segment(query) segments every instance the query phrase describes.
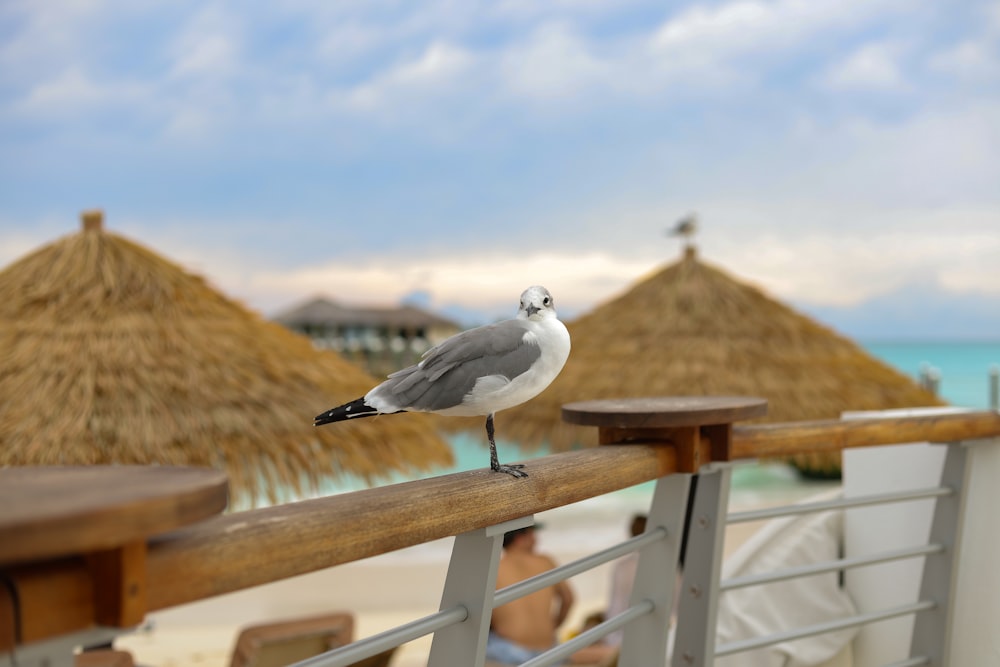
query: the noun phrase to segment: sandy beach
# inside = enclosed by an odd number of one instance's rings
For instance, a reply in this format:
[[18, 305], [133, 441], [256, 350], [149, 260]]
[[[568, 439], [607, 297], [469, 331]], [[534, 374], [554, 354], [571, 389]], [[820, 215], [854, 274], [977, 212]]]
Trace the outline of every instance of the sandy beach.
[[[355, 638], [362, 638], [437, 611], [453, 540], [449, 538], [326, 570], [149, 615], [146, 627], [117, 641], [116, 647], [131, 651], [139, 664], [155, 667], [227, 667], [240, 629], [253, 624], [339, 611], [352, 613], [355, 619]], [[644, 512], [648, 506], [648, 495], [635, 494], [595, 499], [538, 515], [535, 519], [544, 524], [539, 547], [563, 564], [624, 539], [626, 524], [633, 512]], [[563, 633], [577, 628], [588, 614], [604, 609], [607, 600], [611, 563], [570, 579], [577, 599]], [[734, 493], [729, 507], [732, 511], [796, 500], [828, 485], [793, 484], [769, 491], [765, 496]], [[425, 667], [432, 638], [425, 637], [402, 646], [393, 659], [392, 667]], [[725, 551], [727, 556], [760, 527], [759, 523], [735, 524], [727, 528]]]

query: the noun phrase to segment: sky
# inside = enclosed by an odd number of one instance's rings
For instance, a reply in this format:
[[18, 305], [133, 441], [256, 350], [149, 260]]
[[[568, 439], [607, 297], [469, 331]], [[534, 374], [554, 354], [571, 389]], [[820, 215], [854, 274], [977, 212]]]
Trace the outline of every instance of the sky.
[[417, 303], [472, 324], [515, 314], [519, 292], [532, 283], [547, 285], [564, 320], [583, 314], [681, 255], [681, 242], [666, 233], [679, 218], [695, 211], [700, 225], [696, 241], [700, 258], [847, 333], [860, 338], [1000, 339], [1000, 1], [966, 0], [722, 0], [702, 3], [629, 0], [433, 0], [425, 2], [294, 0], [283, 2], [4, 0], [0, 5], [0, 267], [78, 228], [82, 209], [104, 208], [107, 228], [154, 249], [267, 316], [318, 294], [361, 304]]

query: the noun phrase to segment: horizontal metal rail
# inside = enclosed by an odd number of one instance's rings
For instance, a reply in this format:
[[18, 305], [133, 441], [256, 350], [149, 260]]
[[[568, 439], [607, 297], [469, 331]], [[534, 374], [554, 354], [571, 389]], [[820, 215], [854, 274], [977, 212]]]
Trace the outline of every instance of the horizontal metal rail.
[[764, 584], [796, 578], [860, 567], [886, 562], [929, 555], [943, 552], [946, 548], [941, 544], [930, 544], [867, 555], [808, 564], [776, 571], [726, 579], [720, 582], [720, 592], [738, 588]]
[[895, 662], [882, 666], [885, 667], [918, 667], [931, 664], [930, 658], [925, 656], [918, 656]]
[[464, 622], [468, 617], [468, 609], [463, 606], [456, 606], [427, 616], [319, 655], [293, 664], [291, 667], [347, 667], [359, 661], [376, 655], [454, 624]]
[[951, 495], [955, 491], [948, 487], [933, 487], [927, 488], [880, 494], [873, 494], [848, 498], [842, 498], [826, 501], [804, 503], [732, 513], [727, 516], [727, 524], [761, 520], [831, 510], [890, 503], [910, 501]]
[[733, 642], [716, 647], [715, 658], [765, 647], [784, 642], [836, 631], [888, 619], [929, 610], [936, 606], [935, 602], [928, 600], [924, 600], [913, 603], [875, 612], [860, 614], [841, 619], [802, 627], [761, 637]]
[[650, 531], [603, 550], [577, 560], [562, 565], [497, 591], [494, 597], [494, 608], [553, 585], [571, 577], [604, 564], [666, 537], [667, 532], [665, 528], [659, 527]]
[[[463, 622], [469, 616], [466, 607], [458, 606], [422, 618], [295, 664], [294, 667], [343, 667], [437, 631], [450, 625]], [[496, 591], [493, 606], [497, 607], [638, 550], [647, 545], [666, 537], [667, 531], [661, 527], [582, 558]], [[649, 603], [631, 608], [571, 640], [576, 648], [562, 649], [563, 644], [552, 651], [561, 651], [549, 662], [537, 664], [555, 664], [577, 650], [624, 626], [629, 620], [650, 612], [653, 605]], [[547, 653], [537, 659], [545, 657]]]
[[532, 659], [522, 664], [521, 667], [546, 667], [560, 664], [571, 655], [577, 651], [598, 641], [610, 633], [623, 627], [629, 622], [637, 618], [652, 612], [654, 608], [654, 603], [647, 599], [615, 616]]

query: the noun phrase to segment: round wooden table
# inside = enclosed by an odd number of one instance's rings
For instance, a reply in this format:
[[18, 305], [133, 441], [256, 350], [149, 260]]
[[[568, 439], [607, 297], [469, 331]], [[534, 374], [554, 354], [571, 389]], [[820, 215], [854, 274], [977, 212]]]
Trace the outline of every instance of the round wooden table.
[[207, 468], [161, 466], [25, 466], [0, 469], [0, 565], [22, 562], [29, 562], [111, 549], [175, 529], [220, 513], [227, 506], [228, 486], [225, 473]]
[[696, 472], [700, 466], [712, 461], [729, 461], [731, 456], [732, 424], [737, 421], [763, 416], [767, 413], [767, 399], [754, 397], [682, 396], [594, 400], [567, 404], [562, 407], [562, 419], [570, 423], [598, 427], [598, 439], [601, 444], [649, 443], [654, 442], [673, 446], [676, 450], [677, 472]]
[[19, 629], [13, 633], [0, 632], [0, 654], [14, 651], [19, 644], [35, 644], [63, 636], [100, 630], [100, 642], [107, 641], [107, 628], [129, 628], [141, 623], [147, 611], [147, 539], [213, 516], [226, 509], [229, 486], [224, 472], [206, 468], [159, 466], [101, 466], [28, 466], [0, 469], [0, 572], [6, 585], [0, 588], [0, 627]]

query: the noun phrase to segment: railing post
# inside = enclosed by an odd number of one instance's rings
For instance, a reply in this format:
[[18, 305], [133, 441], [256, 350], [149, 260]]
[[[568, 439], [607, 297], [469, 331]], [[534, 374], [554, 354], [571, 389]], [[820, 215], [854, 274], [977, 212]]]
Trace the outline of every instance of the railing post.
[[948, 664], [954, 612], [954, 597], [963, 524], [965, 516], [964, 510], [969, 469], [967, 447], [961, 443], [948, 444], [941, 478], [941, 485], [953, 489], [953, 494], [937, 498], [932, 520], [929, 538], [929, 544], [941, 544], [946, 547], [942, 552], [926, 555], [918, 600], [932, 600], [936, 605], [931, 609], [920, 612], [915, 617], [910, 652], [911, 656], [926, 656], [934, 667], [944, 667]]
[[621, 667], [666, 667], [667, 638], [674, 597], [677, 565], [691, 475], [679, 473], [657, 479], [647, 523], [646, 532], [663, 527], [666, 531], [666, 538], [646, 546], [639, 553], [639, 559], [629, 605], [634, 606], [649, 599], [653, 604], [653, 611], [625, 625], [620, 656], [617, 664]]
[[[767, 403], [764, 399], [749, 397], [707, 397], [693, 396], [589, 401], [563, 405], [563, 419], [571, 423], [598, 426], [598, 442], [603, 445], [635, 443], [657, 443], [664, 447], [665, 458], [673, 456], [674, 479], [663, 486], [664, 497], [670, 496], [675, 505], [672, 517], [668, 508], [661, 508], [660, 525], [668, 526], [668, 537], [656, 559], [640, 557], [640, 569], [646, 562], [643, 580], [636, 578], [631, 605], [650, 597], [642, 587], [651, 587], [656, 605], [650, 616], [638, 618], [625, 627], [620, 665], [630, 667], [665, 664], [666, 642], [673, 599], [660, 600], [663, 593], [672, 594], [679, 544], [678, 539], [688, 499], [686, 493], [677, 495], [692, 483], [692, 473], [698, 473], [691, 525], [687, 525], [687, 548], [677, 637], [684, 637], [683, 650], [674, 649], [673, 666], [711, 665], [715, 639], [715, 611], [731, 470], [728, 465], [712, 466], [712, 462], [728, 462], [732, 456], [733, 422], [766, 415]], [[663, 635], [657, 639], [649, 634], [655, 631]]]
[[437, 631], [432, 641], [428, 667], [450, 667], [461, 665], [480, 667], [484, 664], [486, 643], [492, 612], [502, 540], [505, 532], [533, 525], [533, 517], [529, 516], [461, 534], [456, 537], [439, 609], [444, 610], [458, 606], [465, 607], [468, 615], [464, 621]]
[[690, 522], [687, 528], [687, 539], [676, 630], [671, 663], [673, 667], [711, 667], [714, 661], [718, 597], [731, 471], [729, 464], [705, 467], [697, 477]]

